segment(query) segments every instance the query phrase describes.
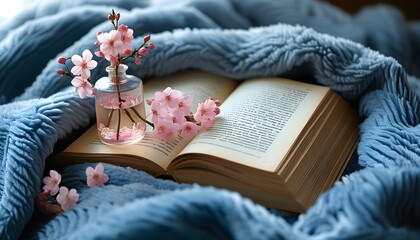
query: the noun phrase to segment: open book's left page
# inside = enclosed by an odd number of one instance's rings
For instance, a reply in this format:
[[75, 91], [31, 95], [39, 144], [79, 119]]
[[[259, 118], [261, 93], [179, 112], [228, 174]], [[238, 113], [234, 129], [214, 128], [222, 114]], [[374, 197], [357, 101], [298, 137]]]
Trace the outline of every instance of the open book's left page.
[[[68, 153], [80, 155], [87, 154], [93, 156], [97, 155], [102, 157], [115, 155], [134, 156], [151, 161], [162, 169], [166, 169], [169, 164], [182, 150], [190, 142], [179, 137], [173, 142], [167, 142], [158, 140], [152, 136], [151, 127], [148, 128], [144, 137], [140, 142], [132, 145], [120, 146], [112, 146], [101, 143], [96, 132], [96, 124], [85, 133], [65, 150], [64, 153]], [[194, 112], [198, 102], [204, 101], [209, 95], [223, 102], [234, 89], [237, 85], [236, 81], [200, 71], [188, 71], [165, 77], [151, 79], [144, 84], [144, 99], [154, 98], [155, 91], [163, 91], [167, 86], [181, 91], [186, 95], [194, 95], [192, 108]], [[150, 113], [150, 108], [146, 104], [146, 113]], [[118, 161], [118, 157], [114, 157], [115, 161]]]

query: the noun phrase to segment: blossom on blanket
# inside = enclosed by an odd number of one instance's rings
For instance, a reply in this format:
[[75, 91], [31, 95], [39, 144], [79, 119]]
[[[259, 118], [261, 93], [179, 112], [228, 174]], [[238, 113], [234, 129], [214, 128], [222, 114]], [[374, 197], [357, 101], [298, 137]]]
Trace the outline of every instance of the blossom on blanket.
[[58, 194], [56, 199], [58, 203], [59, 203], [63, 211], [67, 211], [69, 210], [78, 202], [79, 198], [79, 194], [78, 194], [76, 189], [72, 189], [69, 191], [67, 187], [62, 186], [59, 190], [59, 194]]
[[99, 163], [100, 164], [97, 164], [95, 168], [89, 167], [86, 170], [87, 180], [87, 184], [89, 187], [96, 186], [103, 186], [109, 179], [108, 175], [105, 173], [104, 172], [104, 168], [103, 164]]
[[43, 188], [44, 191], [49, 191], [50, 195], [52, 196], [57, 194], [59, 190], [59, 185], [61, 181], [61, 176], [58, 172], [54, 170], [50, 170], [50, 176], [47, 176], [43, 178], [43, 183], [45, 184]]
[[[43, 192], [38, 193], [36, 200], [36, 205], [41, 212], [46, 215], [55, 215], [68, 210], [72, 208], [79, 200], [79, 195], [76, 189], [69, 190], [67, 187], [63, 186], [60, 187], [59, 185], [61, 181], [61, 176], [58, 172], [54, 170], [50, 170], [50, 176], [44, 177], [44, 183]], [[102, 163], [98, 163], [95, 168], [88, 167], [85, 172], [86, 172], [87, 180], [81, 179], [79, 180], [85, 183], [90, 187], [95, 186], [99, 187], [104, 185], [109, 179], [108, 175], [104, 171], [104, 167]], [[58, 195], [55, 197], [53, 196]]]

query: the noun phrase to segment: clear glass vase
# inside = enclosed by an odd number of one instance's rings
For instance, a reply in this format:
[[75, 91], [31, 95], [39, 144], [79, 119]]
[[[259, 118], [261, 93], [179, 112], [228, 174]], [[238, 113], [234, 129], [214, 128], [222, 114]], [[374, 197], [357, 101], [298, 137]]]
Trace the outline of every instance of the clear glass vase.
[[145, 120], [145, 110], [143, 92], [143, 84], [141, 79], [135, 76], [126, 74], [127, 65], [121, 64], [117, 67], [113, 66], [109, 66], [105, 69], [108, 73], [108, 77], [103, 77], [96, 82], [95, 87], [95, 102], [97, 122], [98, 137], [103, 143], [113, 145], [131, 144], [140, 141], [144, 136], [146, 127]]

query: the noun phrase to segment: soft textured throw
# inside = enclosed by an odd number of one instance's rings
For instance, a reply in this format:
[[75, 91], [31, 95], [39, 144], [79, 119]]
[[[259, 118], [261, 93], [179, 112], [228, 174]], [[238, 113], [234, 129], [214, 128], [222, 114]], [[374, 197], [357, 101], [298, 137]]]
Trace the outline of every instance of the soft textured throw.
[[[394, 239], [420, 239], [420, 113], [419, 104], [420, 88], [420, 22], [406, 22], [399, 10], [383, 5], [363, 9], [354, 15], [350, 15], [324, 2], [307, 0], [262, 1], [240, 0], [160, 0], [138, 1], [102, 0], [48, 0], [29, 6], [15, 17], [4, 22], [0, 27], [0, 185], [0, 239], [32, 238], [37, 239]], [[122, 13], [121, 22], [133, 29], [136, 37], [134, 44], [142, 43], [142, 35], [150, 33], [156, 48], [139, 66], [129, 62], [129, 72], [145, 79], [170, 74], [190, 68], [199, 69], [239, 80], [255, 76], [283, 76], [330, 86], [357, 108], [362, 119], [358, 148], [343, 177], [306, 212], [296, 217], [262, 207], [236, 193], [215, 188], [180, 184], [168, 180], [156, 179], [141, 171], [112, 165], [104, 165], [110, 180], [105, 187], [89, 188], [79, 181], [89, 163], [70, 166], [64, 170], [62, 184], [76, 188], [80, 194], [79, 202], [72, 210], [50, 218], [40, 216], [35, 206], [35, 196], [41, 191], [47, 157], [74, 138], [94, 121], [94, 99], [80, 99], [70, 87], [70, 81], [63, 79], [55, 73], [57, 56], [70, 56], [87, 48], [93, 51], [98, 47], [93, 45], [98, 31], [109, 31], [112, 26], [106, 19], [112, 8]], [[106, 61], [100, 61], [91, 78], [97, 79], [105, 74]]]

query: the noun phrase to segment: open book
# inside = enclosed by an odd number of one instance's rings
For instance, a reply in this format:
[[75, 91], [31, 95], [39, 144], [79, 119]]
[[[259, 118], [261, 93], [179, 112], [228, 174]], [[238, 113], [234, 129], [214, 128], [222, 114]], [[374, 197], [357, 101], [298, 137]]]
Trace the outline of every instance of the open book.
[[173, 142], [159, 141], [153, 138], [149, 129], [142, 141], [134, 145], [120, 146], [110, 146], [101, 143], [97, 136], [96, 125], [93, 126], [61, 153], [52, 158], [53, 164], [65, 165], [88, 161], [105, 162], [125, 166], [130, 166], [156, 175], [169, 174], [177, 181], [187, 183], [196, 183], [234, 190], [265, 206], [293, 212], [302, 212], [309, 208], [320, 194], [328, 189], [342, 173], [357, 144], [359, 120], [353, 109], [338, 95], [327, 87], [279, 78], [262, 78], [246, 80], [241, 82], [198, 71], [187, 71], [168, 77], [154, 79], [145, 83], [145, 99], [154, 97], [154, 91], [161, 91], [168, 86], [194, 96], [193, 107], [210, 96], [222, 102], [221, 112], [208, 132], [201, 133], [192, 140], [187, 140], [179, 137]]

